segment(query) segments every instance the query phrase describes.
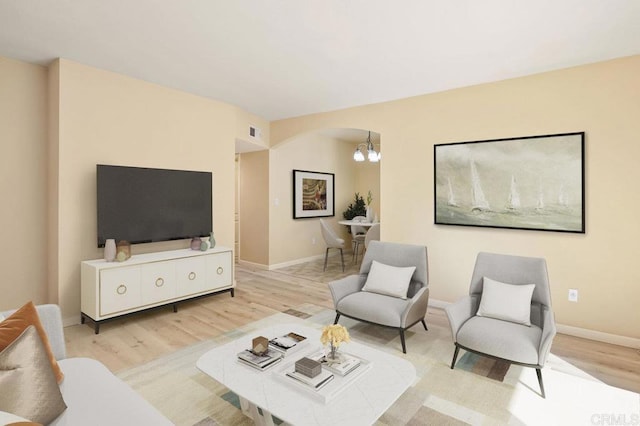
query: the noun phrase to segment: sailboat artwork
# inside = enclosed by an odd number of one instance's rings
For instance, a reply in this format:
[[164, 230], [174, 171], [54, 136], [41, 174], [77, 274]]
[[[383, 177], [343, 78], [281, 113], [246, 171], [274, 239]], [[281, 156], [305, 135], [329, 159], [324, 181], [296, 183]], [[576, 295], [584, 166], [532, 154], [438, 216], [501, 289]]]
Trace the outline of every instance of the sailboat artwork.
[[489, 202], [487, 201], [483, 191], [475, 162], [472, 160], [470, 164], [471, 170], [471, 179], [472, 201], [471, 212], [478, 212], [490, 210]]
[[448, 195], [448, 199], [447, 204], [450, 206], [457, 207], [458, 205], [455, 198], [452, 187], [451, 182], [449, 178], [447, 178], [448, 184], [448, 191], [449, 191]]
[[508, 198], [506, 208], [510, 211], [515, 211], [519, 210], [521, 206], [520, 197], [517, 188], [515, 177], [512, 174], [511, 179], [510, 192]]
[[584, 132], [553, 135], [442, 144], [434, 145], [434, 190], [435, 224], [473, 226], [585, 233], [584, 190]]
[[543, 211], [545, 207], [544, 200], [544, 195], [541, 183], [539, 183], [538, 188], [538, 192], [536, 205], [535, 210], [539, 213], [543, 212]]
[[561, 207], [567, 207], [569, 203], [564, 189], [564, 185], [563, 184], [560, 188], [558, 198], [558, 205]]

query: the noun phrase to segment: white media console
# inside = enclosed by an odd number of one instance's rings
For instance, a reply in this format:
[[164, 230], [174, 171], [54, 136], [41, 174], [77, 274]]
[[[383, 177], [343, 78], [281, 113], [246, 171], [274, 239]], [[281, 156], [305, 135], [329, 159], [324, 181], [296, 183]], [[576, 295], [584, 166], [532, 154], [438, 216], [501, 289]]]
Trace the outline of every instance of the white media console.
[[108, 262], [104, 260], [90, 260], [81, 263], [81, 323], [88, 319], [94, 322], [95, 333], [98, 334], [100, 323], [124, 315], [160, 306], [171, 305], [176, 313], [178, 302], [212, 294], [229, 291], [234, 296], [232, 250], [224, 247], [216, 247], [206, 251], [195, 251], [186, 249], [135, 255], [123, 262]]

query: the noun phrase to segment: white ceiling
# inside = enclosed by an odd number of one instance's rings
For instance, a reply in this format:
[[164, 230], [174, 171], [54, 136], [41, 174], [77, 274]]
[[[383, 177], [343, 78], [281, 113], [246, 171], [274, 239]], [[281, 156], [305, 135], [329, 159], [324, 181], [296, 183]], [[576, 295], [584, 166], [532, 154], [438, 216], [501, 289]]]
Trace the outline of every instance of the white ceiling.
[[640, 0], [306, 0], [0, 0], [0, 55], [43, 65], [60, 57], [233, 104], [269, 120], [278, 119], [413, 96], [605, 60], [640, 53]]

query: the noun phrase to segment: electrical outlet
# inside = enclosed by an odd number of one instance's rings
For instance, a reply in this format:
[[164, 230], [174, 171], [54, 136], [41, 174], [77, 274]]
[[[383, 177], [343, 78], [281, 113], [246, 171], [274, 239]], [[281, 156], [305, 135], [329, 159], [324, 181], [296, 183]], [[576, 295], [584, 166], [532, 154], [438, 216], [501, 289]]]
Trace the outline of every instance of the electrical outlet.
[[568, 300], [571, 302], [578, 302], [578, 290], [576, 289], [569, 289], [568, 294]]

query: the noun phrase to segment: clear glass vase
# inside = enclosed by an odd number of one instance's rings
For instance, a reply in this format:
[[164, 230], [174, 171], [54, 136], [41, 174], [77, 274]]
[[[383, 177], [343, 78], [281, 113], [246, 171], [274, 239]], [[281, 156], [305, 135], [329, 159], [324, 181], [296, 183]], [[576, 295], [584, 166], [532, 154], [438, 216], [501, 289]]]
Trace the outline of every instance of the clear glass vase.
[[343, 360], [338, 350], [338, 345], [335, 345], [330, 343], [329, 351], [326, 357], [328, 362], [331, 363], [339, 363]]

